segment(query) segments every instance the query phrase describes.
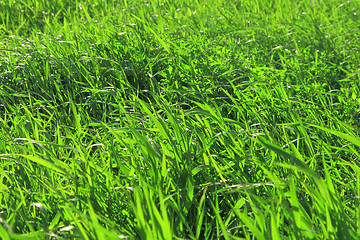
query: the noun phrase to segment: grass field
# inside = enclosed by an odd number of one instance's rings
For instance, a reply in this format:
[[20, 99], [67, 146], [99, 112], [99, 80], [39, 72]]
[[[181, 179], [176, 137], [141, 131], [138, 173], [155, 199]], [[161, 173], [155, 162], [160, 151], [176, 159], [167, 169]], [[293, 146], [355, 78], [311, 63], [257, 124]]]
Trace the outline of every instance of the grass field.
[[331, 0], [196, 0], [192, 1], [180, 0], [93, 0], [89, 1], [51, 0], [2, 0], [0, 6], [0, 239], [288, 239], [358, 239], [360, 235], [360, 79], [360, 5], [359, 1]]

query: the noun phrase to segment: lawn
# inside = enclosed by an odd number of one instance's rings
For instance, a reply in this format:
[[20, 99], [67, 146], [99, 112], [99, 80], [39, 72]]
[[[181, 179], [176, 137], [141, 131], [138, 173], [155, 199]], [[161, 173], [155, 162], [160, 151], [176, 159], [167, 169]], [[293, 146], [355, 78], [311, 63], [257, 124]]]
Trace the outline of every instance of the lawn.
[[193, 0], [91, 0], [87, 1], [53, 0], [0, 0], [0, 239], [311, 239], [358, 239], [360, 235], [360, 26], [360, 1], [330, 0]]

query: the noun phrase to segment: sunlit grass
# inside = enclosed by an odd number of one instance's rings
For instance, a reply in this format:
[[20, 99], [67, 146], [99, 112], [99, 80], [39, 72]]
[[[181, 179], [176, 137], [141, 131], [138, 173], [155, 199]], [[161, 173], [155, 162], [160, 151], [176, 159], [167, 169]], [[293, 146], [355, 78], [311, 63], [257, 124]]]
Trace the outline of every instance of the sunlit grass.
[[360, 234], [359, 186], [360, 168], [358, 161], [360, 154], [359, 120], [360, 116], [359, 49], [360, 5], [355, 1], [239, 1], [214, 0], [210, 1], [83, 1], [0, 1], [0, 235], [2, 239], [259, 239], [356, 239]]

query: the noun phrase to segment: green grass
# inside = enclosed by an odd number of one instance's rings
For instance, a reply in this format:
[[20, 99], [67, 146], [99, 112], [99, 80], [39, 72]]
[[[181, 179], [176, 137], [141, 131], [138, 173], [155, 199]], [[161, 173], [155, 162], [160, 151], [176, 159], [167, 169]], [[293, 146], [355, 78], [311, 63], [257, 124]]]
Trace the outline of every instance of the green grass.
[[0, 1], [0, 239], [284, 239], [357, 239], [360, 234], [360, 163], [360, 57], [360, 5], [357, 1], [225, 0], [197, 1], [173, 0], [144, 1], [132, 0], [52, 1], [34, 0]]

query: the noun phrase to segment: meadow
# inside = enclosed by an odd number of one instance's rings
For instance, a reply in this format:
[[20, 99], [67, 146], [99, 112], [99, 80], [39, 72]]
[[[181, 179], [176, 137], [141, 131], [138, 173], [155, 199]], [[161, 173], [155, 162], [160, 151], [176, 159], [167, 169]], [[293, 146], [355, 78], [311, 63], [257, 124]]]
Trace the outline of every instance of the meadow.
[[0, 7], [0, 239], [9, 239], [324, 239], [358, 239], [360, 235], [360, 134], [360, 5], [359, 1], [331, 0], [193, 0], [91, 0], [87, 1], [53, 0], [2, 0]]

